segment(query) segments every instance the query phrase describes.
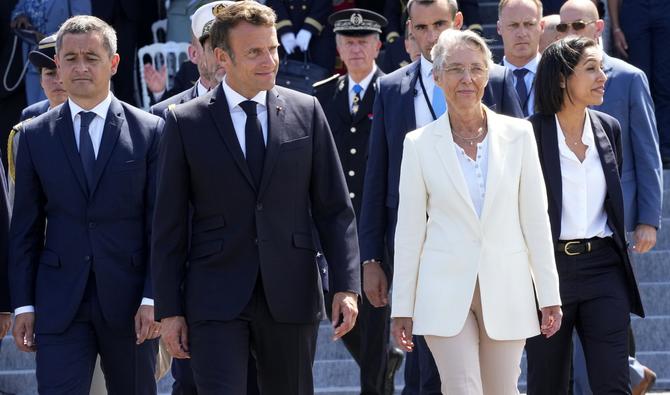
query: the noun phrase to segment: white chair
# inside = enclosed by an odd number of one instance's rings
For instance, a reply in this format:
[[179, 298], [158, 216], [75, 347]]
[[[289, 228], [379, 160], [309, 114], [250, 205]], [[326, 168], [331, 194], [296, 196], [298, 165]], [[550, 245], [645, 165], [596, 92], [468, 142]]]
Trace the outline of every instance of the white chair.
[[138, 65], [140, 73], [142, 107], [147, 111], [150, 106], [150, 101], [148, 88], [145, 80], [144, 69], [145, 58], [149, 57], [151, 63], [155, 69], [159, 71], [165, 65], [167, 70], [166, 77], [166, 90], [172, 89], [174, 78], [182, 63], [188, 59], [188, 49], [189, 43], [166, 42], [168, 43], [156, 43], [143, 47], [138, 50]]
[[[151, 28], [153, 36], [153, 42], [156, 43], [164, 42], [165, 38], [166, 36], [167, 38], [167, 19], [162, 19], [152, 23], [152, 24]], [[162, 32], [163, 41], [160, 40], [158, 34], [159, 31], [163, 31]]]

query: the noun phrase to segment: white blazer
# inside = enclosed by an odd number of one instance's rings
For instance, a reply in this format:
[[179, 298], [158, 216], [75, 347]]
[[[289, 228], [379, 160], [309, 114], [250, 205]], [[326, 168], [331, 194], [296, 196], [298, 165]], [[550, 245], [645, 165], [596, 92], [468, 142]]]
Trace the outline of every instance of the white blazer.
[[444, 115], [435, 121], [406, 135], [400, 177], [400, 197], [396, 232], [392, 304], [392, 317], [412, 317], [414, 335], [456, 336], [462, 330], [470, 308], [477, 278], [479, 280], [484, 324], [489, 337], [498, 340], [515, 340], [528, 338], [540, 333], [533, 285], [534, 283], [540, 308], [561, 304], [558, 279], [553, 250], [545, 186], [532, 127], [528, 121], [497, 114], [487, 109], [488, 127], [488, 171], [484, 204], [480, 219], [476, 213], [454, 147], [448, 116]]

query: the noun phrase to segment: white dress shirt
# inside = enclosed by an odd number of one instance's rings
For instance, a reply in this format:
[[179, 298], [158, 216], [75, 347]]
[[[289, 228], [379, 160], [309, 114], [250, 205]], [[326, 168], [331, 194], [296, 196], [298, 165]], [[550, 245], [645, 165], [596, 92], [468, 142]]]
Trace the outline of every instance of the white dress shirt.
[[461, 170], [468, 188], [468, 192], [478, 217], [480, 218], [485, 198], [487, 174], [488, 172], [488, 133], [481, 143], [477, 143], [477, 152], [474, 160], [465, 153], [465, 150], [455, 143], [454, 146]]
[[[224, 78], [221, 84], [225, 94], [232, 121], [239, 144], [243, 153], [246, 158], [246, 149], [245, 126], [247, 116], [243, 109], [238, 105], [242, 102], [249, 100], [235, 91], [229, 86]], [[267, 91], [262, 91], [250, 100], [257, 102], [257, 115], [261, 124], [264, 142], [267, 146], [268, 116], [266, 102]]]
[[[534, 102], [535, 94], [534, 83], [538, 65], [541, 57], [539, 53], [537, 56], [530, 61], [524, 66], [518, 67], [508, 62], [507, 58], [503, 56], [503, 65], [511, 71], [524, 68], [528, 70], [524, 78], [524, 80], [527, 90], [528, 95], [528, 99], [526, 103], [526, 107], [527, 113], [531, 115], [535, 113], [534, 108]], [[515, 87], [517, 82], [517, 77], [512, 73], [513, 81]]]
[[[112, 98], [112, 94], [110, 91], [108, 96], [101, 102], [90, 110], [85, 110], [69, 98], [67, 103], [70, 108], [76, 145], [79, 149], [80, 139], [81, 117], [78, 113], [83, 112], [94, 112], [96, 115], [89, 125], [89, 131], [96, 159], [98, 155], [107, 114]], [[19, 307], [15, 309], [15, 315], [26, 313], [31, 313], [35, 311], [33, 305], [28, 305]], [[150, 298], [142, 298], [141, 305], [154, 306], [154, 300]]]
[[[434, 120], [430, 110], [429, 105], [423, 92], [418, 77], [415, 87], [414, 105], [416, 122], [416, 128], [422, 127]], [[432, 101], [435, 84], [432, 73], [433, 71], [433, 64], [422, 56], [420, 59], [420, 73], [428, 100]]]
[[[359, 95], [361, 100], [362, 100], [378, 67], [374, 64], [373, 65], [372, 71], [362, 80], [357, 84], [363, 87]], [[349, 74], [348, 79], [349, 93], [348, 91], [349, 109], [351, 110], [353, 106], [353, 100], [355, 96], [354, 87], [357, 83], [352, 79]]]
[[197, 96], [199, 97], [204, 95], [211, 90], [207, 88], [202, 84], [200, 78], [197, 83]]
[[590, 119], [588, 114], [585, 119], [582, 135], [582, 141], [587, 147], [584, 161], [580, 162], [576, 155], [570, 149], [567, 144], [557, 116], [555, 118], [557, 133], [562, 182], [562, 203], [560, 240], [586, 239], [611, 236], [612, 232], [607, 223], [607, 216], [604, 206], [607, 190], [604, 173], [597, 149]]

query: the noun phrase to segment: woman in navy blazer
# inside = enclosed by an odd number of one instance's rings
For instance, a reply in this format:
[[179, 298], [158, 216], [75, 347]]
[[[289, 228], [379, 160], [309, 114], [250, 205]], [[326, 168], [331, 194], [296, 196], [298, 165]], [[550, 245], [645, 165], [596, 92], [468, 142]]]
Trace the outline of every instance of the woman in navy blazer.
[[564, 314], [562, 327], [556, 335], [550, 338], [539, 336], [529, 339], [526, 346], [528, 365], [528, 394], [567, 394], [569, 386], [572, 332], [575, 328], [584, 346], [591, 389], [594, 394], [630, 394], [628, 379], [628, 337], [629, 313], [644, 315], [636, 282], [627, 252], [624, 227], [623, 202], [619, 171], [621, 164], [620, 126], [616, 119], [587, 107], [602, 104], [606, 77], [602, 67], [603, 54], [594, 40], [572, 37], [551, 44], [544, 52], [538, 68], [536, 80], [536, 114], [529, 118], [534, 128], [549, 199], [549, 211]]

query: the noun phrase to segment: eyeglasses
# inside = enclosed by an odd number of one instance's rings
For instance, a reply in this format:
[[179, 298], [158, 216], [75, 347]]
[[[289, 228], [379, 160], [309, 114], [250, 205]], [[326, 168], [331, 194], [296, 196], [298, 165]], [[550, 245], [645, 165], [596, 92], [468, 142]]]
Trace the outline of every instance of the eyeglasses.
[[583, 30], [586, 26], [596, 22], [595, 20], [590, 21], [579, 20], [569, 23], [561, 23], [557, 24], [555, 28], [557, 32], [563, 33], [567, 32], [569, 27], [571, 26], [574, 31], [578, 31]]
[[483, 77], [486, 73], [488, 69], [482, 65], [475, 64], [468, 67], [453, 65], [455, 66], [447, 66], [444, 70], [446, 74], [453, 77], [457, 77], [462, 78], [465, 74], [467, 69], [472, 78], [479, 78]]

